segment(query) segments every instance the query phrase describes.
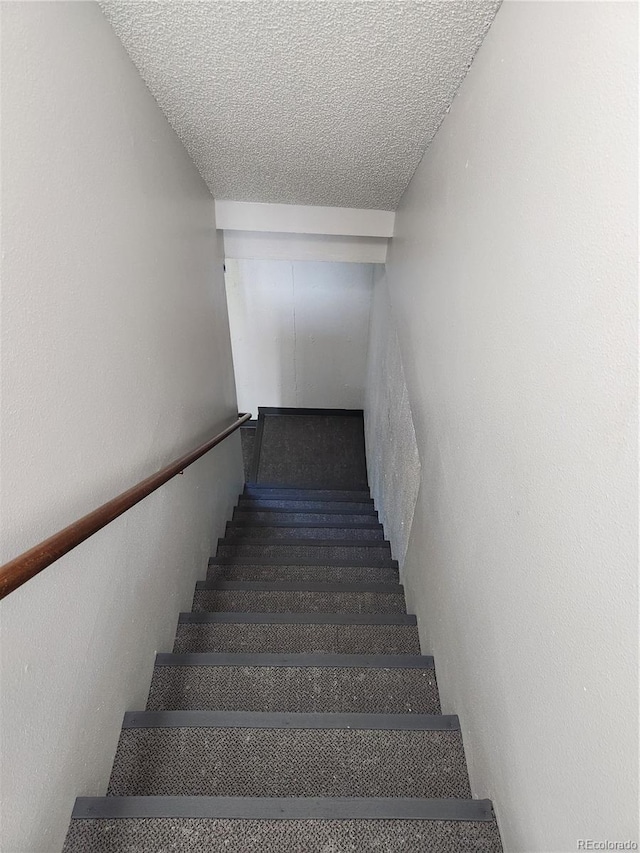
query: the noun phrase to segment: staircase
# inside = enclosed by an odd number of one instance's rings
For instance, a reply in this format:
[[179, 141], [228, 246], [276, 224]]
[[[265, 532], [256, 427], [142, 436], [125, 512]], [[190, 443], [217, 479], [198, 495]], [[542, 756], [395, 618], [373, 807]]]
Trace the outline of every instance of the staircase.
[[146, 711], [126, 713], [106, 797], [77, 799], [63, 853], [219, 853], [364, 853], [499, 852], [502, 848], [490, 801], [472, 799], [458, 718], [441, 712], [432, 657], [421, 655], [415, 617], [407, 614], [397, 568], [367, 487], [361, 412], [262, 409], [252, 435], [242, 436], [250, 477], [203, 581], [197, 583], [191, 612], [180, 614], [173, 653], [157, 655]]

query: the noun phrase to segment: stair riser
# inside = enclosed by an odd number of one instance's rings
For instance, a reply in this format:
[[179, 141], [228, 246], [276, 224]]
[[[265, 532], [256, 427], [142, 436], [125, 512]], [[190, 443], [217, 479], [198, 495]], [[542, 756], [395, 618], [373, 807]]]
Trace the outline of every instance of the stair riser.
[[206, 652], [286, 653], [387, 654], [421, 654], [416, 626], [388, 625], [370, 626], [366, 625], [246, 624], [180, 624], [173, 649], [174, 653]]
[[391, 559], [391, 552], [388, 544], [366, 546], [356, 545], [310, 545], [302, 544], [290, 545], [265, 543], [261, 544], [226, 544], [220, 543], [215, 556], [241, 558], [249, 563], [252, 559], [268, 558], [290, 563], [312, 559], [330, 563], [335, 560], [354, 565], [374, 565], [378, 562]]
[[354, 501], [342, 502], [311, 500], [302, 500], [298, 501], [282, 499], [246, 499], [241, 497], [238, 502], [238, 511], [250, 511], [264, 509], [275, 509], [292, 512], [306, 510], [321, 512], [328, 510], [339, 510], [344, 513], [349, 512], [367, 512], [374, 508], [372, 502], [360, 502]]
[[210, 565], [207, 574], [207, 581], [227, 580], [232, 581], [258, 581], [273, 582], [277, 581], [343, 582], [377, 583], [375, 582], [398, 583], [399, 579], [398, 570], [390, 568], [357, 566], [351, 567], [329, 566], [279, 565], [247, 565]]
[[379, 523], [375, 512], [358, 514], [354, 513], [335, 513], [267, 511], [244, 511], [235, 509], [233, 513], [233, 522], [258, 522], [267, 524], [276, 522], [280, 523], [309, 525], [318, 524], [335, 524], [339, 525], [360, 524], [370, 525]]
[[327, 500], [341, 501], [348, 500], [360, 501], [370, 500], [371, 496], [369, 490], [315, 489], [281, 488], [273, 488], [258, 486], [246, 486], [241, 497], [263, 498]]
[[182, 666], [157, 666], [154, 672], [146, 710], [228, 710], [306, 712], [416, 713], [441, 714], [434, 669], [326, 668], [322, 667]]
[[111, 796], [174, 796], [353, 797], [470, 797], [470, 793], [460, 732], [339, 729], [303, 729], [181, 728], [124, 728], [121, 735], [108, 791]]
[[196, 612], [246, 611], [255, 612], [324, 612], [347, 613], [404, 613], [406, 608], [403, 594], [355, 592], [307, 592], [282, 590], [272, 591], [242, 590], [197, 590], [194, 597], [192, 610]]
[[228, 543], [239, 542], [249, 542], [253, 539], [269, 540], [310, 539], [316, 540], [321, 539], [331, 540], [336, 539], [365, 540], [384, 541], [384, 533], [381, 527], [374, 528], [318, 527], [309, 526], [305, 527], [256, 526], [227, 524], [224, 542]]

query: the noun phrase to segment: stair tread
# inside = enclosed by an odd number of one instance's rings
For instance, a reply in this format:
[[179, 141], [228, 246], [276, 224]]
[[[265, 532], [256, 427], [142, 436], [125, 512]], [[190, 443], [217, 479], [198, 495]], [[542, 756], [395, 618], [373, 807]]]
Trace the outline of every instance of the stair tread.
[[285, 497], [302, 496], [314, 498], [324, 498], [371, 499], [370, 490], [365, 488], [349, 489], [340, 489], [304, 487], [247, 483], [242, 493], [245, 496], [255, 496], [284, 495]]
[[295, 526], [280, 524], [269, 525], [265, 524], [229, 524], [225, 529], [224, 544], [239, 542], [251, 544], [257, 540], [264, 540], [280, 544], [292, 541], [320, 541], [330, 544], [344, 540], [382, 543], [386, 541], [381, 527], [376, 525], [338, 526], [328, 524], [324, 525], [309, 526], [300, 524]]
[[399, 575], [397, 568], [389, 566], [340, 566], [319, 564], [315, 565], [295, 565], [279, 563], [269, 563], [264, 565], [247, 563], [214, 564], [209, 565], [206, 579], [210, 581], [224, 580], [271, 581], [325, 582], [330, 583], [367, 583], [371, 582], [398, 583]]
[[[309, 590], [311, 584], [305, 583], [306, 589], [285, 589], [276, 584], [266, 588], [240, 588], [198, 587], [195, 591], [192, 606], [193, 611], [251, 611], [293, 612], [308, 611], [363, 613], [390, 612], [401, 613], [406, 611], [404, 595], [389, 591], [345, 589], [346, 585], [337, 585], [341, 589], [329, 590]], [[259, 586], [267, 587], [266, 583]]]
[[275, 653], [392, 654], [418, 654], [420, 650], [418, 633], [416, 625], [398, 624], [339, 624], [335, 623], [315, 624], [300, 621], [292, 623], [258, 623], [248, 624], [240, 622], [210, 623], [179, 623], [172, 653], [209, 652]]
[[471, 797], [460, 730], [355, 728], [210, 727], [186, 726], [124, 728], [121, 733], [107, 795], [260, 796], [368, 796]]
[[326, 557], [321, 556], [302, 558], [296, 555], [294, 560], [260, 554], [255, 555], [215, 556], [209, 560], [209, 566], [224, 565], [258, 565], [267, 566], [271, 565], [280, 566], [286, 565], [303, 566], [325, 566], [330, 564], [333, 568], [352, 567], [364, 568], [368, 567], [375, 568], [391, 568], [398, 569], [398, 561], [393, 559], [371, 559], [357, 563], [350, 559], [339, 560], [334, 558], [328, 563]]
[[[103, 801], [82, 799], [77, 807], [76, 819], [72, 821], [63, 853], [124, 853], [156, 853], [160, 850], [170, 850], [174, 853], [301, 853], [325, 853], [329, 850], [367, 851], [377, 849], [390, 853], [424, 853], [431, 850], [440, 853], [502, 853], [496, 821], [476, 816], [475, 800], [467, 818], [444, 818], [451, 810], [432, 806], [429, 801], [421, 801], [421, 808], [407, 806], [401, 812], [399, 800], [393, 799], [394, 810], [391, 816], [380, 801], [369, 801], [367, 811], [352, 804], [348, 813], [333, 802], [320, 808], [293, 811], [294, 803], [255, 802], [259, 798], [246, 798], [252, 802], [237, 806], [232, 814], [230, 806], [213, 805], [213, 798], [123, 798], [107, 797]], [[179, 799], [179, 807], [171, 804]]]
[[205, 581], [196, 582], [196, 590], [211, 589], [226, 590], [287, 591], [314, 592], [374, 592], [391, 593], [404, 595], [404, 587], [398, 583], [345, 583], [281, 581]]
[[338, 508], [333, 507], [322, 510], [291, 508], [287, 509], [271, 508], [244, 508], [235, 506], [232, 516], [232, 520], [249, 521], [253, 519], [268, 522], [277, 520], [285, 522], [289, 521], [314, 522], [318, 521], [331, 523], [340, 520], [340, 523], [379, 523], [376, 509], [346, 510], [342, 507]]
[[355, 565], [371, 561], [378, 563], [382, 560], [391, 559], [390, 545], [380, 540], [357, 540], [353, 541], [333, 540], [271, 540], [255, 539], [237, 542], [222, 541], [218, 544], [216, 558], [235, 557], [243, 558], [245, 562], [261, 561], [267, 558], [290, 563], [301, 563], [311, 559], [325, 562], [343, 561]]
[[329, 658], [306, 657], [306, 662], [290, 658], [287, 666], [274, 666], [269, 660], [251, 655], [232, 659], [227, 655], [222, 662], [219, 657], [200, 658], [194, 666], [194, 656], [166, 659], [154, 668], [151, 687], [147, 703], [147, 710], [235, 710], [301, 712], [435, 713], [441, 712], [435, 674], [432, 666], [418, 667], [409, 664], [397, 668], [370, 666], [328, 666]]

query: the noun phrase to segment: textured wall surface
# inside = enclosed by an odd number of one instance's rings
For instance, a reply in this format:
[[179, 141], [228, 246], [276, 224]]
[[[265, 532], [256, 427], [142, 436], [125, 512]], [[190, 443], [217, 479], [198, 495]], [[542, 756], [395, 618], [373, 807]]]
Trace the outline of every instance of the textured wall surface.
[[[236, 407], [221, 258], [216, 249], [213, 199], [95, 3], [2, 3], [2, 268], [1, 561], [7, 560], [147, 476], [235, 417]], [[60, 850], [75, 796], [103, 794], [106, 786], [124, 710], [143, 708], [156, 650], [170, 651], [179, 609], [188, 609], [196, 577], [204, 574], [212, 538], [220, 534], [242, 482], [240, 438], [236, 435], [3, 601], [0, 607], [2, 664], [2, 853], [55, 853]]]
[[395, 209], [424, 149], [434, 134], [495, 13], [497, 0], [433, 2], [381, 2], [262, 0], [251, 2], [133, 2], [103, 2], [104, 11], [217, 199]]
[[578, 839], [638, 842], [637, 591], [638, 554], [636, 321], [637, 317], [637, 5], [628, 3], [504, 3], [437, 136], [414, 177], [397, 214], [387, 273], [422, 465], [422, 481], [404, 569], [410, 604], [419, 613], [424, 651], [434, 652], [444, 711], [460, 714], [474, 795], [492, 797], [506, 848], [509, 852], [576, 851]]
[[372, 265], [352, 263], [226, 259], [226, 282], [239, 408], [257, 415], [257, 406], [362, 408], [366, 378], [367, 346], [372, 285]]
[[364, 411], [368, 477], [372, 494], [387, 536], [391, 543], [393, 557], [399, 560], [402, 575], [420, 482], [421, 468], [396, 327], [393, 319], [383, 266], [374, 268], [374, 292], [372, 301]]

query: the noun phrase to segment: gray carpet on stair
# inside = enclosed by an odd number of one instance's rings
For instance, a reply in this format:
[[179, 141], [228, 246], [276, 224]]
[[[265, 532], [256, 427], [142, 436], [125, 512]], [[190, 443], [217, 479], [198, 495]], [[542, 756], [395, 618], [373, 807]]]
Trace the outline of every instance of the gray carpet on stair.
[[411, 669], [339, 668], [311, 667], [254, 667], [161, 666], [155, 667], [146, 710], [226, 710], [312, 712], [417, 713], [440, 714], [441, 710], [434, 670]]
[[256, 431], [256, 427], [241, 427], [240, 431], [244, 471], [245, 482], [250, 479], [253, 460], [253, 456], [255, 445]]
[[363, 423], [362, 417], [350, 416], [343, 417], [329, 416], [273, 416], [265, 415], [257, 479], [257, 483], [309, 486], [328, 488], [367, 489]]
[[324, 539], [328, 540], [339, 539], [384, 541], [384, 533], [381, 527], [322, 527], [316, 526], [296, 527], [268, 526], [263, 524], [254, 526], [248, 525], [231, 525], [227, 526], [225, 534], [225, 542], [249, 542], [253, 539], [271, 540], [304, 539]]
[[291, 612], [382, 613], [405, 613], [404, 596], [399, 594], [366, 592], [312, 592], [281, 590], [268, 591], [252, 590], [197, 590], [194, 596], [192, 610], [196, 612], [209, 611], [214, 612], [229, 611]]
[[471, 797], [460, 731], [417, 731], [334, 729], [175, 728], [132, 728], [122, 730], [107, 794], [113, 796], [157, 796], [370, 797]]
[[373, 504], [361, 501], [351, 501], [335, 502], [328, 500], [309, 499], [305, 500], [288, 500], [284, 498], [251, 498], [239, 496], [238, 509], [244, 511], [258, 509], [277, 509], [290, 511], [301, 510], [313, 510], [322, 512], [324, 510], [339, 509], [345, 512], [358, 511], [365, 511], [373, 509]]
[[335, 513], [270, 511], [244, 511], [236, 509], [233, 514], [233, 521], [271, 523], [276, 522], [280, 523], [309, 524], [321, 523], [340, 524], [378, 524], [377, 514]]
[[173, 653], [207, 652], [292, 653], [383, 654], [420, 654], [418, 635], [416, 626], [394, 625], [367, 625], [253, 624], [232, 623], [196, 624], [179, 624], [173, 649]]
[[352, 582], [373, 583], [381, 582], [398, 583], [399, 574], [397, 569], [382, 567], [318, 565], [320, 566], [288, 564], [260, 565], [249, 564], [219, 565], [211, 564], [208, 569], [207, 576], [208, 581], [223, 580], [237, 581], [248, 580], [274, 582], [279, 580], [288, 581], [298, 581], [348, 583]]
[[[211, 582], [258, 581], [275, 584], [276, 589], [195, 589], [194, 612], [230, 613], [217, 622], [183, 616], [178, 626], [173, 652], [194, 658], [158, 657], [147, 702], [147, 711], [224, 711], [392, 714], [391, 729], [364, 729], [341, 720], [322, 720], [323, 728], [257, 728], [266, 720], [230, 720], [190, 718], [172, 726], [171, 717], [130, 723], [122, 730], [105, 803], [118, 804], [111, 797], [141, 796], [250, 797], [347, 797], [348, 809], [338, 821], [334, 805], [315, 819], [266, 818], [253, 809], [232, 818], [199, 817], [91, 818], [93, 804], [72, 820], [63, 853], [481, 853], [502, 853], [495, 821], [425, 819], [416, 821], [414, 810], [403, 819], [370, 819], [379, 814], [378, 804], [356, 821], [351, 798], [443, 798], [460, 803], [471, 797], [460, 730], [406, 729], [395, 715], [441, 714], [435, 674], [431, 658], [401, 659], [396, 655], [420, 655], [416, 624], [389, 624], [384, 614], [405, 614], [403, 587], [383, 591], [306, 588], [310, 584], [398, 583], [399, 572], [381, 527], [367, 488], [362, 416], [270, 416], [265, 412], [257, 480], [277, 488], [246, 487], [232, 518], [249, 524], [230, 524], [206, 575]], [[241, 429], [246, 480], [254, 474], [255, 429]], [[229, 814], [228, 801], [191, 814]], [[386, 659], [359, 658], [350, 662], [335, 655], [387, 655]], [[340, 625], [336, 614], [362, 614], [363, 625], [346, 616]], [[299, 584], [301, 589], [277, 589], [285, 581]], [[225, 658], [224, 653], [249, 655], [240, 666], [237, 657]], [[159, 814], [176, 814], [164, 800]], [[371, 624], [372, 614], [380, 614], [380, 624]], [[304, 654], [317, 655], [304, 667]], [[274, 660], [269, 655], [294, 655]]]
[[492, 822], [389, 820], [324, 820], [302, 821], [216, 820], [174, 818], [103, 820], [73, 820], [62, 853], [501, 853], [502, 849], [496, 824]]
[[320, 544], [301, 544], [287, 545], [274, 543], [256, 544], [246, 543], [220, 543], [217, 549], [216, 556], [223, 557], [238, 557], [247, 558], [248, 563], [252, 559], [271, 558], [280, 560], [284, 562], [294, 562], [315, 559], [330, 562], [335, 560], [355, 565], [368, 563], [373, 564], [377, 562], [390, 559], [391, 553], [389, 543], [382, 543], [369, 546], [358, 545]]
[[255, 485], [247, 485], [243, 491], [242, 497], [272, 498], [297, 500], [302, 499], [329, 501], [334, 502], [339, 506], [343, 501], [360, 501], [372, 503], [371, 495], [369, 488], [359, 489], [327, 489], [311, 488], [305, 489], [261, 486]]

